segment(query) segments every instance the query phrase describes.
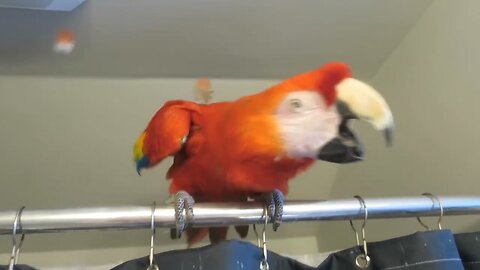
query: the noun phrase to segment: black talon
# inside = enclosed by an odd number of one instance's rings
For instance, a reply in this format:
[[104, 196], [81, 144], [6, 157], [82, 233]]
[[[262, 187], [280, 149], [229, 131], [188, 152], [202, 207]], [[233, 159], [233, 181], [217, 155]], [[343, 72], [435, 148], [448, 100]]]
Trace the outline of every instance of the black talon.
[[275, 204], [275, 213], [273, 217], [273, 230], [276, 232], [282, 222], [283, 213], [284, 199], [285, 201], [284, 196], [282, 192], [277, 189], [275, 189], [272, 193], [274, 202]]
[[193, 198], [186, 191], [180, 191], [175, 194], [174, 199], [174, 203], [176, 223], [176, 228], [171, 230], [171, 237], [172, 239], [181, 237], [182, 233], [188, 226], [190, 221], [192, 221], [194, 216], [193, 211], [193, 206], [195, 202]]
[[273, 225], [273, 230], [276, 232], [282, 222], [283, 210], [284, 200], [284, 196], [283, 194], [280, 190], [276, 189], [269, 193], [265, 194], [265, 203], [267, 204], [268, 214], [270, 217], [272, 221]]

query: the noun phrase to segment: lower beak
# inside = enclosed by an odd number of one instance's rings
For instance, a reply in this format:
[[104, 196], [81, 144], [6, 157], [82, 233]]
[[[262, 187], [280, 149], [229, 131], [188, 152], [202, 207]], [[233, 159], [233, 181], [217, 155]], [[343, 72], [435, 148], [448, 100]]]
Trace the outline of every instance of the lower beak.
[[364, 151], [363, 146], [358, 140], [355, 135], [350, 129], [347, 124], [348, 119], [344, 119], [339, 128], [339, 135], [330, 141], [324, 146], [320, 150], [317, 156], [318, 159], [321, 160], [334, 163], [350, 163], [358, 161], [363, 160], [364, 155]]

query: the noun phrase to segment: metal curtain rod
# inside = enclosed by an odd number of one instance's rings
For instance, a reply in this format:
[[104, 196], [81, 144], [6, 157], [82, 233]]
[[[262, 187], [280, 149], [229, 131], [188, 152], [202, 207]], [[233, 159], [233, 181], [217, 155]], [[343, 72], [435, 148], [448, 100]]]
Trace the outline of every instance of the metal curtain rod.
[[[48, 210], [34, 210], [27, 207], [21, 213], [21, 229], [17, 233], [35, 233], [58, 232], [81, 230], [130, 229], [150, 228], [152, 210], [151, 206], [96, 207]], [[356, 198], [338, 200], [316, 201], [286, 201], [284, 208], [283, 222], [326, 220], [364, 219], [363, 208]], [[253, 202], [244, 203], [197, 203], [194, 207], [194, 220], [191, 225], [195, 227], [233, 225], [262, 223], [263, 204]], [[440, 203], [431, 197], [421, 196], [417, 197], [381, 198], [364, 198], [368, 213], [368, 219], [391, 218], [400, 218], [422, 216], [440, 216]], [[446, 196], [438, 197], [443, 207], [444, 215], [457, 215], [480, 214], [480, 196], [470, 197], [457, 197]], [[157, 227], [174, 228], [175, 223], [173, 206], [156, 206], [155, 215], [155, 223]], [[0, 215], [0, 235], [12, 234], [12, 230], [16, 211], [2, 211]]]

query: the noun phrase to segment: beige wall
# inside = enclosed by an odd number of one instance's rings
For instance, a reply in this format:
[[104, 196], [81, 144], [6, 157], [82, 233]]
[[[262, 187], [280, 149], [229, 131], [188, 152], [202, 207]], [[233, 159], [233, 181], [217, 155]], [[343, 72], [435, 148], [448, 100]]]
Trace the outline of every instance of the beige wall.
[[[364, 125], [357, 125], [357, 129], [367, 146], [367, 161], [340, 168], [330, 197], [334, 198], [355, 196], [355, 194], [378, 197], [388, 196], [419, 195], [425, 191], [440, 195], [478, 195], [480, 188], [478, 164], [480, 159], [480, 139], [479, 111], [480, 89], [479, 85], [480, 57], [479, 51], [480, 45], [480, 1], [472, 0], [457, 1], [437, 0], [430, 7], [382, 66], [371, 82], [376, 87], [381, 90], [390, 104], [395, 115], [397, 131], [394, 149], [387, 149], [380, 142], [380, 135]], [[398, 235], [411, 233], [421, 228], [414, 218], [407, 220], [370, 221], [367, 231], [371, 240], [378, 240]], [[328, 224], [319, 235], [319, 247], [345, 247], [354, 243], [354, 238], [347, 222]], [[444, 227], [462, 231], [480, 230], [480, 217], [452, 217], [444, 220]], [[343, 233], [349, 233], [350, 237], [338, 237]]]
[[[167, 197], [167, 183], [163, 178], [170, 161], [166, 161], [160, 167], [143, 173], [142, 178], [137, 175], [133, 164], [131, 151], [134, 142], [153, 114], [168, 99], [192, 99], [194, 79], [140, 79], [136, 80], [21, 77], [5, 76], [0, 78], [0, 175], [2, 186], [0, 200], [0, 210], [14, 210], [23, 205], [31, 209], [94, 206], [137, 205], [148, 205], [155, 200], [161, 204]], [[124, 253], [110, 257], [108, 249], [137, 250], [143, 254], [148, 240], [148, 230], [113, 232], [85, 232], [33, 235], [28, 235], [23, 248], [22, 262], [42, 262], [36, 259], [44, 256], [46, 262], [55, 257], [56, 251], [65, 251], [65, 258], [72, 258], [77, 250], [82, 250], [88, 261], [97, 261], [94, 254], [108, 254], [97, 260], [114, 261], [124, 259]], [[294, 253], [317, 252], [315, 233], [318, 229], [315, 223], [284, 224], [278, 233], [269, 232], [269, 238], [275, 239], [274, 250], [284, 253]], [[336, 174], [336, 165], [320, 164], [291, 183], [290, 199], [314, 199], [328, 196]], [[263, 80], [213, 80], [215, 101], [228, 100], [262, 90], [275, 82]], [[174, 246], [184, 247], [183, 241], [170, 241], [166, 230], [158, 235], [159, 250], [167, 250]], [[6, 254], [10, 252], [11, 236], [0, 236], [0, 263], [5, 262]]]

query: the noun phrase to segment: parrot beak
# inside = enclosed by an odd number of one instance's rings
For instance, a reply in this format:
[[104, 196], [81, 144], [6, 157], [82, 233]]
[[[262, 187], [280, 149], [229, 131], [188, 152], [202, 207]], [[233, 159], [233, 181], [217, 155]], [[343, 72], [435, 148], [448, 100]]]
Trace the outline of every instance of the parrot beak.
[[335, 163], [348, 163], [363, 160], [364, 152], [364, 148], [362, 144], [348, 126], [348, 122], [353, 119], [359, 119], [370, 123], [375, 129], [383, 132], [387, 146], [393, 145], [394, 129], [394, 123], [392, 113], [388, 105], [382, 96], [374, 89], [370, 86], [358, 80], [351, 78], [347, 78], [342, 81], [336, 86], [337, 94], [337, 111], [342, 118], [341, 124], [339, 126], [338, 135], [324, 146], [320, 150], [317, 157], [318, 159]]
[[339, 127], [339, 135], [330, 141], [324, 146], [321, 149], [318, 154], [317, 158], [321, 160], [330, 162], [335, 163], [350, 163], [362, 160], [364, 155], [363, 146], [358, 140], [353, 132], [349, 128], [347, 124], [347, 120], [343, 120]]

